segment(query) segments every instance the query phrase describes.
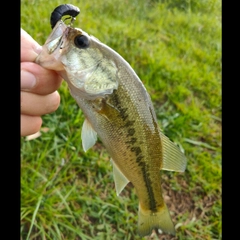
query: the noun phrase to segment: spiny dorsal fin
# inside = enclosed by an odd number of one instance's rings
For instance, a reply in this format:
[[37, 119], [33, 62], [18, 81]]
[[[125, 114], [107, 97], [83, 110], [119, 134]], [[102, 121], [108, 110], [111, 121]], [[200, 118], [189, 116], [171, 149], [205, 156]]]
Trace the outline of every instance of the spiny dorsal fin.
[[97, 134], [95, 130], [93, 129], [91, 125], [87, 119], [85, 119], [82, 128], [81, 136], [82, 140], [82, 145], [85, 152], [95, 144], [97, 139]]
[[110, 160], [113, 166], [113, 174], [117, 196], [119, 196], [122, 191], [129, 182], [129, 181], [125, 176], [120, 170], [116, 164], [114, 162], [112, 158], [111, 160]]
[[162, 169], [164, 170], [180, 172], [184, 172], [186, 168], [187, 162], [185, 155], [181, 152], [179, 148], [166, 136], [161, 132], [160, 131], [160, 136], [162, 141], [163, 151], [163, 165]]

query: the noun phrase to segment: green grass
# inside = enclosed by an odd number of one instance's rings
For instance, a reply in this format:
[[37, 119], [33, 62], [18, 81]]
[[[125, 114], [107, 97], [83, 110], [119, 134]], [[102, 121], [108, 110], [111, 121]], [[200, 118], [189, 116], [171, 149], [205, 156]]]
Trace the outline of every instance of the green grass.
[[[160, 126], [166, 135], [180, 146], [184, 151], [188, 160], [188, 165], [184, 174], [162, 171], [164, 194], [170, 196], [168, 203], [174, 223], [177, 227], [177, 235], [174, 239], [164, 235], [159, 239], [168, 239], [193, 240], [197, 239], [210, 240], [222, 239], [221, 224], [221, 192], [221, 43], [221, 2], [216, 0], [169, 0], [161, 1], [131, 0], [79, 1], [68, 1], [79, 7], [81, 12], [74, 24], [97, 38], [117, 51], [129, 62], [141, 79], [151, 95]], [[137, 220], [138, 202], [134, 188], [130, 185], [124, 190], [121, 197], [116, 196], [109, 156], [99, 140], [86, 154], [81, 147], [81, 128], [84, 118], [81, 111], [67, 89], [67, 85], [64, 81], [59, 90], [61, 97], [61, 104], [57, 112], [43, 116], [43, 127], [49, 128], [49, 132], [42, 132], [41, 137], [30, 141], [21, 140], [21, 239], [110, 239], [122, 239], [126, 240], [141, 239], [137, 234]], [[31, 34], [40, 44], [44, 43], [51, 31], [49, 17], [54, 8], [64, 2], [57, 0], [21, 0], [21, 27]]]

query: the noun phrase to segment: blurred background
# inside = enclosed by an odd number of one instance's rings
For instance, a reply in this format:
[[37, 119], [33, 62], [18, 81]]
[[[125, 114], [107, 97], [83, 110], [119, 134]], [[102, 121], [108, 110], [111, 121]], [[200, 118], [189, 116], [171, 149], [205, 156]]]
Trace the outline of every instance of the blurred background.
[[21, 138], [21, 239], [52, 239], [84, 240], [90, 239], [105, 240], [122, 239], [126, 240], [150, 239], [213, 240], [222, 239], [222, 223], [221, 142], [222, 138], [221, 127], [221, 0], [131, 0], [79, 1], [75, 0], [64, 2], [57, 0], [21, 0], [21, 26], [42, 46], [51, 32], [50, 19], [51, 12], [60, 4], [70, 3], [80, 8], [81, 12], [73, 25], [82, 29], [115, 50], [127, 60], [139, 76], [151, 96], [157, 116], [159, 125], [163, 132], [183, 150], [188, 160], [187, 170], [183, 173], [161, 171], [164, 198], [168, 206], [177, 232], [175, 237], [163, 234], [142, 238], [137, 235], [138, 203], [134, 187], [130, 184], [122, 191], [120, 198], [116, 195], [109, 156], [100, 140], [86, 153], [82, 150], [81, 129], [84, 118], [81, 111], [71, 96], [65, 82], [60, 86], [61, 103], [57, 112], [43, 116], [43, 125], [38, 138]]

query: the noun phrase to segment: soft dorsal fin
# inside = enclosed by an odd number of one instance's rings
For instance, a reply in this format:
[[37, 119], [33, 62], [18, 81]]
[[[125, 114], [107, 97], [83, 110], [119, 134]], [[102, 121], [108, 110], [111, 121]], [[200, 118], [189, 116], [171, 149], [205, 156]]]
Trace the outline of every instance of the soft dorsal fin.
[[161, 132], [160, 131], [160, 136], [162, 141], [163, 151], [163, 165], [162, 169], [164, 170], [180, 172], [184, 172], [186, 168], [187, 162], [185, 155], [181, 152], [179, 148], [166, 136]]
[[93, 129], [91, 125], [87, 119], [85, 119], [82, 128], [81, 136], [82, 140], [82, 145], [85, 152], [95, 144], [97, 140], [97, 134], [95, 130]]
[[112, 158], [111, 160], [110, 160], [113, 166], [113, 176], [115, 184], [116, 192], [117, 192], [117, 196], [119, 196], [122, 191], [129, 182], [129, 181], [125, 176], [120, 170], [116, 164], [114, 162]]

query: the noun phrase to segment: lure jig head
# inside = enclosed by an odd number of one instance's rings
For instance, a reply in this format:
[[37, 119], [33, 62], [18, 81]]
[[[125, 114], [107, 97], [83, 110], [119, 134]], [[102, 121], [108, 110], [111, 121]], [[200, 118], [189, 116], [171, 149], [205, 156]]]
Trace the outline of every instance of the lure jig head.
[[66, 15], [70, 15], [72, 19], [72, 21], [76, 19], [74, 18], [80, 13], [80, 9], [77, 7], [71, 4], [63, 4], [61, 5], [60, 5], [54, 9], [51, 15], [50, 22], [52, 29], [54, 28], [56, 24], [62, 17]]

